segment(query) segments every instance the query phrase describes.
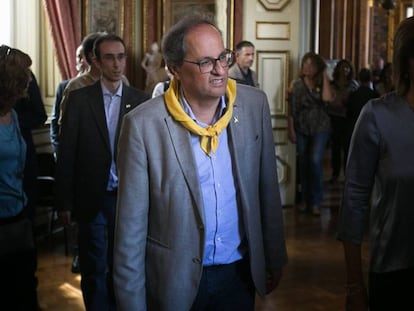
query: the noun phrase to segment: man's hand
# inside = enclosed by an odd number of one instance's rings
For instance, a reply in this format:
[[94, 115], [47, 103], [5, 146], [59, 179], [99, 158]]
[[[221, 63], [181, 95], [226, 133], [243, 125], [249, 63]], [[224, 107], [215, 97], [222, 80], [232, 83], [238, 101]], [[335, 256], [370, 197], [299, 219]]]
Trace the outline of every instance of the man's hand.
[[268, 271], [266, 283], [267, 294], [271, 293], [278, 285], [282, 276], [282, 269], [275, 269], [269, 272]]
[[295, 131], [293, 118], [294, 117], [290, 116], [288, 118], [288, 137], [291, 143], [296, 144], [296, 131]]

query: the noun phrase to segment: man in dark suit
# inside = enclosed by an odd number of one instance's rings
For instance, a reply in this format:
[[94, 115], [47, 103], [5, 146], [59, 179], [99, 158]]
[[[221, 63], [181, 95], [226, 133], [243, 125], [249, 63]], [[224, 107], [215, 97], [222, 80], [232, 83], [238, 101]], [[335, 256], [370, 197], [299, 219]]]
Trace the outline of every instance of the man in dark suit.
[[70, 224], [72, 213], [76, 216], [79, 227], [79, 254], [81, 273], [81, 286], [86, 310], [115, 310], [115, 303], [112, 286], [112, 267], [113, 237], [117, 192], [117, 184], [118, 180], [115, 166], [117, 137], [123, 116], [137, 105], [149, 99], [149, 95], [125, 85], [122, 80], [126, 59], [124, 42], [117, 35], [104, 35], [95, 40], [94, 51], [94, 61], [101, 71], [101, 79], [92, 85], [69, 92], [67, 104], [62, 122], [56, 180], [57, 186], [57, 206], [60, 211], [60, 217], [65, 224]]
[[[56, 159], [58, 150], [59, 142], [60, 126], [59, 121], [61, 117], [60, 114], [61, 107], [60, 105], [63, 97], [64, 91], [66, 87], [70, 81], [70, 78], [59, 83], [56, 92], [55, 99], [52, 110], [50, 129], [50, 136], [53, 149]], [[81, 45], [80, 44], [76, 50], [76, 68], [78, 72], [77, 77], [78, 77], [85, 73], [89, 70], [89, 65], [84, 54], [84, 45], [86, 40], [84, 40]], [[93, 46], [93, 42], [92, 41], [91, 53]]]
[[369, 100], [379, 97], [379, 93], [371, 88], [372, 82], [372, 74], [370, 70], [366, 68], [362, 68], [359, 73], [358, 76], [360, 84], [359, 88], [351, 93], [346, 103], [346, 121], [345, 144], [345, 151], [347, 156], [353, 131], [358, 118], [363, 107]]
[[59, 118], [60, 114], [60, 102], [62, 98], [64, 90], [70, 80], [69, 79], [61, 82], [59, 84], [56, 90], [56, 94], [55, 99], [52, 110], [50, 129], [50, 134], [51, 142], [54, 154], [56, 160], [58, 151], [59, 139], [60, 127], [58, 123]]

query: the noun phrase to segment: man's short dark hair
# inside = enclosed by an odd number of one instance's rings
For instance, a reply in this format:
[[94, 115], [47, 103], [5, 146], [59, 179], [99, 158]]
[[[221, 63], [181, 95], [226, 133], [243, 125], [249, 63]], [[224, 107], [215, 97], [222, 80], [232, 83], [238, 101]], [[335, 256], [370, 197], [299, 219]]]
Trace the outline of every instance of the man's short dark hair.
[[92, 64], [92, 60], [90, 56], [91, 52], [93, 55], [94, 42], [95, 44], [96, 39], [105, 34], [104, 32], [93, 32], [95, 33], [88, 34], [88, 35], [84, 37], [81, 44], [86, 61], [89, 64], [87, 65], [91, 65]]
[[244, 40], [237, 43], [237, 44], [235, 48], [237, 53], [241, 51], [243, 47], [251, 47], [255, 48], [255, 47], [253, 43], [249, 41]]
[[105, 34], [100, 36], [95, 40], [93, 48], [93, 53], [96, 58], [96, 59], [100, 60], [100, 47], [101, 43], [106, 42], [119, 42], [123, 44], [124, 49], [126, 49], [124, 41], [118, 36], [114, 34]]
[[359, 81], [362, 83], [367, 83], [371, 82], [372, 78], [372, 76], [371, 71], [367, 68], [362, 68], [359, 73], [358, 76]]

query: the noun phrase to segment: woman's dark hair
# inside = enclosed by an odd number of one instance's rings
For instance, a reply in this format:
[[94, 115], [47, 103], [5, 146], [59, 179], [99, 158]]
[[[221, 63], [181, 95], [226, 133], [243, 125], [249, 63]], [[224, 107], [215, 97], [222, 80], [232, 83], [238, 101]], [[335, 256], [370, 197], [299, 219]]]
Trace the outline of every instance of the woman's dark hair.
[[341, 72], [340, 68], [345, 65], [349, 67], [350, 69], [350, 71], [346, 79], [348, 82], [349, 83], [353, 80], [354, 76], [354, 71], [352, 63], [349, 60], [345, 59], [341, 59], [336, 65], [333, 72], [332, 77], [334, 81], [338, 81], [340, 77]]
[[414, 79], [414, 77], [410, 77], [410, 60], [414, 58], [414, 17], [410, 17], [402, 21], [397, 28], [394, 37], [393, 71], [393, 79], [397, 93], [402, 96], [406, 95], [410, 87], [411, 79]]
[[321, 88], [323, 83], [323, 73], [325, 69], [327, 66], [325, 60], [319, 55], [314, 52], [308, 52], [302, 57], [301, 66], [301, 70], [300, 75], [301, 79], [304, 75], [303, 74], [303, 70], [304, 64], [309, 58], [316, 67], [317, 69], [317, 75], [316, 73], [315, 78], [316, 86]]
[[31, 67], [32, 62], [31, 58], [25, 53], [17, 49], [11, 48], [5, 45], [1, 45], [0, 48], [0, 112], [7, 112], [14, 104], [17, 99], [27, 95], [28, 84], [31, 78], [30, 65]]

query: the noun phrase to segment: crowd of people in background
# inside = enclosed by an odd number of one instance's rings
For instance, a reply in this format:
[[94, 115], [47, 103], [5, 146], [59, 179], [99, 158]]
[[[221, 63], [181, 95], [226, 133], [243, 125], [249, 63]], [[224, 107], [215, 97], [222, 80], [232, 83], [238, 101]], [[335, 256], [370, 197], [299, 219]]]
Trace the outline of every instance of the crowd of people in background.
[[[105, 33], [92, 33], [85, 37], [76, 52], [78, 76], [62, 82], [57, 91], [50, 132], [57, 163], [56, 186], [57, 206], [62, 222], [67, 226], [75, 219], [79, 229], [75, 272], [80, 272], [83, 298], [87, 310], [203, 310], [207, 308], [254, 310], [255, 293], [265, 295], [277, 287], [287, 260], [281, 204], [274, 158], [273, 135], [268, 101], [258, 82], [253, 66], [255, 47], [251, 41], [242, 40], [232, 52], [225, 48], [220, 32], [211, 20], [189, 15], [167, 31], [163, 39], [161, 52], [155, 42], [140, 64], [147, 74], [145, 92], [131, 87], [124, 73], [127, 56], [124, 41], [118, 36]], [[352, 310], [381, 310], [385, 305], [391, 309], [397, 305], [414, 308], [407, 285], [413, 276], [414, 250], [404, 242], [413, 232], [414, 216], [410, 196], [414, 178], [413, 154], [414, 66], [414, 18], [401, 22], [395, 34], [393, 62], [385, 63], [378, 58], [378, 68], [361, 68], [356, 75], [351, 60], [340, 59], [329, 77], [325, 60], [317, 53], [309, 52], [302, 56], [299, 75], [288, 87], [288, 137], [297, 147], [300, 194], [298, 212], [320, 216], [324, 191], [324, 157], [328, 146], [331, 152], [330, 183], [338, 183], [344, 175], [344, 196], [339, 215], [338, 238], [344, 245], [347, 274], [347, 309]], [[36, 283], [36, 250], [33, 240], [36, 162], [31, 130], [44, 124], [47, 118], [35, 77], [30, 70], [31, 58], [21, 51], [2, 45], [0, 49], [0, 216], [0, 264], [3, 280], [0, 295], [3, 304], [21, 304], [21, 310], [37, 310]], [[369, 233], [371, 247], [368, 291], [364, 282], [361, 264], [361, 246], [369, 217], [372, 223]], [[4, 233], [13, 234], [13, 244], [4, 240]]]
[[[290, 85], [288, 92], [288, 105], [289, 117], [288, 122], [289, 138], [291, 142], [296, 144], [298, 157], [297, 165], [298, 175], [298, 209], [302, 212], [311, 211], [315, 216], [319, 216], [324, 189], [324, 176], [330, 175], [329, 183], [337, 184], [345, 175], [349, 146], [355, 124], [364, 105], [370, 100], [395, 90], [392, 75], [392, 63], [386, 63], [380, 72], [376, 72], [378, 76], [375, 81], [372, 69], [362, 67], [356, 76], [354, 72], [354, 66], [350, 60], [344, 59], [337, 61], [331, 77], [328, 76], [325, 60], [317, 54], [310, 52], [303, 56], [299, 78]], [[330, 172], [326, 172], [323, 161], [327, 150], [330, 150]]]

